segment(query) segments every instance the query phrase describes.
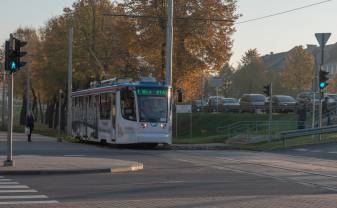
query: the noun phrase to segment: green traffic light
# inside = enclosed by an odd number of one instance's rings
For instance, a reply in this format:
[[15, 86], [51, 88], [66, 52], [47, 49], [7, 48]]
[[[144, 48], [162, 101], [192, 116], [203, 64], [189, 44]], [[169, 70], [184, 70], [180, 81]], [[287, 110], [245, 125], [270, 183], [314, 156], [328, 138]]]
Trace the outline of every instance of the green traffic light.
[[328, 84], [324, 82], [320, 82], [319, 85], [320, 89], [324, 89], [327, 85]]
[[10, 65], [10, 69], [13, 70], [11, 71], [16, 70], [17, 66], [15, 62], [11, 62]]

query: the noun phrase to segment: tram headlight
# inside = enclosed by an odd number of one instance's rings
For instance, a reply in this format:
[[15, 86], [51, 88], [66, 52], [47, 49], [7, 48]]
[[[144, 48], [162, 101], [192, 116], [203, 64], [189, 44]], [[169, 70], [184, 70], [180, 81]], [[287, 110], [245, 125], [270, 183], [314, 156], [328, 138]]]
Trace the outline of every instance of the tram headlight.
[[147, 128], [148, 126], [148, 124], [146, 123], [141, 123], [141, 127], [143, 128]]
[[162, 123], [160, 125], [161, 128], [165, 129], [166, 128], [166, 124]]

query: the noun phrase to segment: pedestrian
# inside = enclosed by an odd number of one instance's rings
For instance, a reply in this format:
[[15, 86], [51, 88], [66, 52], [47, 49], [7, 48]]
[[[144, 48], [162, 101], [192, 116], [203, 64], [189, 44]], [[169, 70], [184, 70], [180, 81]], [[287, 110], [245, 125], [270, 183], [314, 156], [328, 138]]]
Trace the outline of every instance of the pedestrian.
[[31, 142], [31, 136], [32, 132], [34, 129], [34, 117], [31, 112], [29, 112], [26, 118], [26, 127], [29, 128], [29, 131], [27, 135], [28, 137], [28, 142]]

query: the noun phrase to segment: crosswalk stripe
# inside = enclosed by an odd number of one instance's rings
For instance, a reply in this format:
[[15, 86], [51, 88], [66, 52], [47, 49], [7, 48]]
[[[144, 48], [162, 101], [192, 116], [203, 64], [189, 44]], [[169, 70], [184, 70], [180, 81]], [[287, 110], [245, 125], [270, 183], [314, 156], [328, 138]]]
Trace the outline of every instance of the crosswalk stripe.
[[38, 192], [36, 190], [32, 189], [20, 189], [22, 190], [18, 189], [20, 190], [0, 190], [0, 193], [27, 193]]
[[19, 183], [17, 182], [0, 182], [0, 185], [16, 185]]
[[0, 199], [38, 199], [49, 198], [45, 195], [17, 195], [13, 196], [0, 196]]
[[0, 205], [6, 205], [21, 204], [47, 204], [58, 203], [58, 201], [54, 200], [48, 200], [44, 201], [12, 201], [0, 202]]
[[0, 182], [5, 181], [13, 181], [10, 179], [0, 179]]
[[28, 186], [24, 185], [0, 185], [0, 189], [5, 189], [20, 188], [30, 188]]

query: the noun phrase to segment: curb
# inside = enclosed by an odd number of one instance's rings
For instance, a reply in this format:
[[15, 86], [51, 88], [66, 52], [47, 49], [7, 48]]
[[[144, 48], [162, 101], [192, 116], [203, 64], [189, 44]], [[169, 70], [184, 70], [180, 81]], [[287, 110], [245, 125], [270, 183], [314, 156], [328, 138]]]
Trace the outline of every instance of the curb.
[[169, 150], [243, 150], [243, 149], [239, 147], [221, 146], [210, 146], [204, 145], [206, 146], [199, 145], [201, 146], [187, 145], [171, 145], [169, 148]]
[[0, 170], [1, 175], [56, 175], [61, 174], [59, 175], [76, 174], [84, 174], [105, 173], [114, 173], [133, 172], [143, 170], [144, 167], [143, 164], [138, 164], [134, 165], [121, 167], [109, 168], [89, 169], [66, 170], [58, 169], [37, 170]]

